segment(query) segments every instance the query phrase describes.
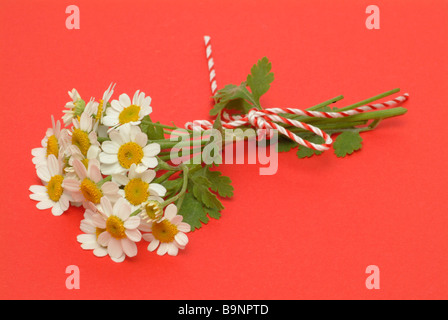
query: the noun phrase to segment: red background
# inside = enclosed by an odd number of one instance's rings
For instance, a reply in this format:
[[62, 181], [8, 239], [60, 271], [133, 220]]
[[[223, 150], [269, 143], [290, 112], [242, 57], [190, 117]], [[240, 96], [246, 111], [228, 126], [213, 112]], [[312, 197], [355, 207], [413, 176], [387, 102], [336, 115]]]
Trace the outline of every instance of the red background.
[[[355, 0], [322, 1], [133, 1], [0, 1], [0, 6], [0, 145], [1, 149], [0, 298], [65, 299], [315, 299], [422, 299], [447, 298], [448, 206], [446, 199], [448, 180], [446, 143], [448, 110], [447, 104], [448, 1], [374, 1], [381, 11], [381, 30], [367, 30], [365, 8], [372, 2]], [[139, 255], [118, 265], [107, 258], [100, 259], [81, 249], [76, 240], [82, 215], [81, 209], [72, 209], [61, 217], [52, 216], [50, 210], [40, 211], [29, 197], [28, 187], [38, 182], [31, 159], [31, 149], [39, 146], [53, 114], [59, 119], [71, 88], [77, 88], [83, 98], [100, 97], [111, 81], [118, 82], [114, 98], [124, 92], [132, 95], [138, 88], [153, 97], [153, 119], [181, 125], [187, 121], [206, 118], [211, 104], [207, 69], [202, 36], [211, 34], [218, 86], [241, 82], [258, 59], [267, 56], [272, 63], [276, 80], [262, 101], [264, 107], [285, 106], [304, 108], [341, 94], [346, 98], [336, 105], [344, 106], [397, 87], [412, 96], [405, 106], [410, 110], [405, 116], [382, 122], [376, 130], [363, 134], [363, 150], [345, 158], [337, 158], [331, 151], [310, 159], [297, 159], [295, 151], [279, 154], [279, 172], [272, 176], [259, 176], [259, 165], [222, 165], [222, 171], [232, 178], [235, 191], [234, 199], [224, 201], [225, 209], [220, 220], [211, 220], [208, 225], [189, 235], [190, 243], [177, 257], [160, 256], [146, 251], [146, 242], [139, 243]], [[65, 8], [72, 3], [80, 7], [80, 30], [67, 30]], [[366, 290], [367, 265], [377, 265], [381, 272], [381, 290]], [[81, 290], [68, 290], [65, 286], [67, 265], [79, 266]]]

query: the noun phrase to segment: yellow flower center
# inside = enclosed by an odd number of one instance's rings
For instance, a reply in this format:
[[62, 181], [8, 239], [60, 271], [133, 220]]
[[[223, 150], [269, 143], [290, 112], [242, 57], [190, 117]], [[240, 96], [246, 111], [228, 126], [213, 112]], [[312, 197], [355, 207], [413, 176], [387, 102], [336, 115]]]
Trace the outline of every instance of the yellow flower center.
[[95, 120], [99, 120], [101, 117], [103, 110], [103, 100], [99, 100], [98, 110], [96, 115], [95, 116]]
[[159, 205], [161, 204], [158, 201], [150, 200], [143, 206], [142, 207], [142, 211], [141, 215], [143, 219], [145, 219], [149, 222], [154, 220], [158, 220], [160, 218], [162, 214], [162, 210]]
[[163, 243], [168, 243], [174, 241], [174, 238], [178, 231], [177, 227], [173, 224], [167, 220], [163, 220], [159, 222], [154, 222], [152, 225], [152, 233], [155, 238], [156, 239]]
[[47, 143], [47, 157], [51, 154], [55, 155], [56, 158], [58, 158], [59, 152], [59, 146], [58, 141], [55, 135], [53, 135], [49, 137]]
[[81, 183], [80, 189], [83, 194], [85, 199], [95, 204], [99, 204], [100, 202], [101, 197], [103, 196], [102, 192], [98, 187], [95, 182], [88, 178], [85, 178]]
[[63, 190], [62, 184], [63, 180], [63, 176], [59, 175], [54, 175], [51, 179], [47, 185], [47, 192], [50, 199], [55, 202], [59, 201], [60, 197], [62, 196]]
[[143, 181], [139, 178], [134, 178], [136, 179], [131, 179], [128, 184], [124, 187], [125, 195], [126, 199], [132, 204], [134, 205], [138, 205], [146, 201], [149, 195], [148, 189], [149, 185], [149, 184]]
[[106, 229], [113, 238], [120, 239], [126, 238], [124, 223], [121, 219], [116, 216], [111, 215], [107, 220], [106, 223]]
[[89, 149], [91, 145], [88, 133], [79, 129], [75, 128], [73, 131], [72, 138], [72, 144], [78, 147], [83, 155], [86, 156]]
[[120, 147], [117, 155], [120, 165], [125, 168], [128, 169], [130, 168], [132, 164], [140, 164], [141, 161], [144, 155], [143, 150], [141, 146], [134, 142], [129, 142], [124, 144]]
[[123, 124], [131, 122], [138, 121], [139, 120], [140, 106], [135, 105], [131, 105], [128, 107], [124, 108], [124, 109], [119, 115], [119, 123]]

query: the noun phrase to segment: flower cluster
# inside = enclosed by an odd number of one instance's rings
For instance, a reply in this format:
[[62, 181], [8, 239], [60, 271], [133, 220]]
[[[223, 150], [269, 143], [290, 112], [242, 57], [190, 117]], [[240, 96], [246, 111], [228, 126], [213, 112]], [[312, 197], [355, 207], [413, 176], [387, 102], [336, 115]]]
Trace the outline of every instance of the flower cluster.
[[102, 257], [108, 255], [114, 262], [122, 262], [126, 256], [133, 257], [137, 254], [137, 242], [144, 240], [149, 242], [148, 251], [156, 250], [159, 255], [169, 254], [174, 256], [189, 243], [186, 235], [190, 230], [190, 225], [182, 221], [183, 217], [178, 214], [176, 205], [164, 199], [168, 191], [162, 184], [155, 182], [159, 161], [160, 145], [149, 140], [147, 134], [141, 130], [141, 120], [152, 112], [150, 97], [139, 91], [135, 93], [132, 99], [126, 94], [121, 94], [117, 100], [111, 100], [115, 85], [111, 85], [104, 93], [101, 100], [90, 99], [87, 105], [75, 89], [69, 92], [70, 100], [65, 106], [62, 119], [64, 127], [52, 117], [52, 126], [48, 129], [40, 147], [32, 150], [33, 162], [42, 184], [30, 186], [30, 198], [37, 201], [37, 209], [51, 209], [52, 215], [59, 216], [69, 209], [70, 205], [85, 208], [84, 217], [79, 226], [83, 233], [76, 238], [84, 250], [92, 250], [95, 256]]

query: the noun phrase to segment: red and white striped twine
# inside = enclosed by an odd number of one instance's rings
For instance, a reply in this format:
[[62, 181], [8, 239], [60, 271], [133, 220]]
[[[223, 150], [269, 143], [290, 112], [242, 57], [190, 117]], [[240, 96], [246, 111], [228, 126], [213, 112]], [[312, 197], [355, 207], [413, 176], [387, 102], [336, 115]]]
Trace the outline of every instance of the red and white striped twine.
[[204, 36], [204, 40], [206, 49], [206, 56], [208, 64], [209, 74], [210, 79], [211, 92], [213, 96], [216, 94], [217, 88], [216, 76], [214, 66], [214, 62], [212, 54], [212, 50], [211, 43], [210, 44], [211, 37], [209, 36]]
[[[323, 118], [337, 118], [348, 117], [368, 111], [389, 107], [395, 107], [400, 105], [408, 99], [410, 94], [406, 93], [392, 100], [382, 103], [378, 103], [361, 106], [350, 110], [337, 112], [328, 112], [312, 111], [290, 108], [271, 108], [259, 110], [255, 109], [251, 109], [245, 116], [233, 116], [223, 111], [221, 121], [223, 128], [230, 129], [235, 129], [242, 126], [250, 125], [257, 129], [264, 129], [268, 132], [272, 129], [278, 130], [282, 134], [288, 137], [297, 143], [308, 148], [319, 151], [323, 151], [328, 150], [332, 142], [330, 135], [326, 133], [319, 128], [303, 122], [283, 117], [279, 114], [292, 114], [300, 116]], [[285, 124], [311, 132], [323, 138], [325, 143], [320, 144], [316, 144], [301, 138], [289, 130], [280, 125], [280, 123]], [[208, 61], [212, 94], [215, 95], [217, 88], [215, 77], [214, 65], [209, 36], [205, 36], [206, 53]], [[213, 122], [206, 120], [194, 120], [196, 121], [186, 123], [185, 127], [190, 130], [197, 131], [203, 131], [213, 129]]]

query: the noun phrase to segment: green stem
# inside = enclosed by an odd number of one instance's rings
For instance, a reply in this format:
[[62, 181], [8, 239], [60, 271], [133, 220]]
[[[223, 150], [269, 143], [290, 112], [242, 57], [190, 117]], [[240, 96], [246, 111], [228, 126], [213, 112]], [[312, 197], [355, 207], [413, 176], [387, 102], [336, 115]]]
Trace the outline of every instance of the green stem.
[[105, 183], [109, 181], [111, 181], [112, 177], [112, 175], [110, 175], [106, 177], [97, 183], [97, 185], [99, 188]]
[[161, 205], [162, 208], [166, 207], [167, 205], [176, 201], [186, 193], [188, 182], [189, 170], [188, 166], [183, 164], [179, 166], [183, 169], [183, 183], [181, 191], [176, 195], [169, 199], [163, 202]]
[[154, 183], [159, 183], [159, 184], [165, 181], [171, 177], [172, 175], [176, 173], [176, 171], [167, 171], [166, 173], [159, 177], [153, 180]]
[[356, 108], [370, 103], [388, 96], [398, 92], [401, 90], [398, 88], [395, 89], [391, 90], [380, 94], [375, 96], [359, 102], [348, 106], [338, 110], [336, 111], [338, 112], [350, 110]]
[[130, 214], [131, 217], [136, 215], [140, 213], [141, 211], [142, 213], [142, 208], [141, 210], [140, 208], [136, 210]]
[[332, 99], [330, 99], [326, 101], [311, 107], [306, 109], [308, 111], [316, 111], [319, 109], [329, 105], [343, 99], [344, 97], [341, 95], [338, 96]]

